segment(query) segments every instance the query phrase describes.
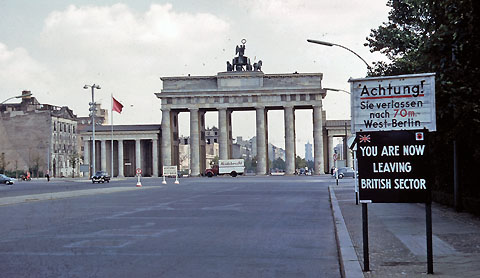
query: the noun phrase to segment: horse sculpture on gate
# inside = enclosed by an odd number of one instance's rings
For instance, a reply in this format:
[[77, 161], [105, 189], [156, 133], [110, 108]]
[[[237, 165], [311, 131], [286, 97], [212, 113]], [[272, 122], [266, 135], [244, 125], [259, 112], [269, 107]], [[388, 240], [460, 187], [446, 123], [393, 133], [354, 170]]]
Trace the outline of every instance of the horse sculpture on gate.
[[228, 60], [227, 63], [227, 72], [240, 71], [261, 71], [262, 63], [262, 61], [260, 60], [252, 65], [249, 58], [245, 56], [244, 57], [246, 39], [242, 39], [241, 43], [243, 44], [241, 45], [237, 45], [235, 54], [238, 54], [238, 56], [233, 58], [231, 64]]

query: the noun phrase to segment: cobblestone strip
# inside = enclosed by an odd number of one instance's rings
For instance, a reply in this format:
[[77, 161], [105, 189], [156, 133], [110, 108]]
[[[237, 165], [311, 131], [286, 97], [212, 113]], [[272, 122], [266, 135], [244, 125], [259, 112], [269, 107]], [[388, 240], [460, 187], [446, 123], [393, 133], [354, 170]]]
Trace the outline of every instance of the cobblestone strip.
[[355, 278], [364, 277], [363, 271], [362, 271], [360, 263], [356, 254], [354, 246], [349, 234], [342, 214], [336, 197], [333, 189], [329, 186], [330, 199], [331, 203], [333, 217], [335, 226], [337, 245], [339, 252], [340, 262], [342, 277], [347, 278]]

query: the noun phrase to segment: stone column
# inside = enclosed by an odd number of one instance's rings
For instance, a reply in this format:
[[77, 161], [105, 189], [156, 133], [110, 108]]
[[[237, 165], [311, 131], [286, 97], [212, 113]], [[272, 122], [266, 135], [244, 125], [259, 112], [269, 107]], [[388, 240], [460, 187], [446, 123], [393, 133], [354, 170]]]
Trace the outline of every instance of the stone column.
[[267, 156], [266, 144], [267, 138], [266, 139], [265, 111], [265, 107], [256, 107], [256, 138], [257, 160], [257, 175], [263, 175], [267, 174], [267, 160], [266, 162]]
[[328, 170], [330, 171], [331, 169], [334, 165], [334, 161], [333, 157], [334, 151], [333, 140], [333, 136], [328, 136], [328, 145], [327, 147], [328, 151], [329, 165]]
[[[84, 150], [83, 154], [84, 158], [84, 164], [89, 165], [91, 164], [90, 163], [90, 153], [89, 148], [90, 140], [84, 138], [84, 142], [83, 140], [84, 146]], [[90, 166], [89, 166], [89, 170], [90, 168]], [[50, 174], [52, 174], [51, 172]]]
[[228, 155], [228, 138], [227, 117], [227, 112], [226, 108], [220, 108], [218, 114], [219, 136], [219, 159], [224, 160], [229, 158]]
[[141, 140], [139, 139], [135, 139], [135, 147], [136, 165], [135, 164], [137, 170], [139, 167], [141, 170]]
[[289, 106], [284, 108], [284, 114], [285, 136], [285, 142], [286, 166], [286, 170], [285, 174], [289, 175], [293, 175], [295, 172], [295, 133], [294, 112], [293, 107]]
[[172, 161], [171, 159], [172, 155], [171, 150], [171, 144], [172, 134], [170, 124], [171, 123], [170, 116], [170, 109], [163, 109], [162, 112], [162, 119], [161, 128], [162, 132], [161, 149], [161, 158], [162, 166], [170, 166]]
[[322, 110], [322, 106], [313, 106], [313, 128], [314, 150], [314, 174], [319, 175], [324, 173], [324, 167], [323, 144], [323, 123]]
[[199, 120], [199, 109], [195, 108], [190, 110], [190, 153], [191, 155], [190, 160], [190, 164], [191, 176], [200, 176], [200, 153]]
[[152, 159], [153, 177], [158, 177], [158, 139], [152, 139]]
[[101, 140], [101, 170], [103, 171], [107, 171], [107, 164], [106, 153], [106, 140]]
[[232, 111], [227, 110], [227, 136], [228, 154], [228, 158], [232, 158], [233, 152], [233, 147], [232, 128]]
[[118, 140], [118, 177], [124, 177], [124, 161], [123, 144], [123, 140]]

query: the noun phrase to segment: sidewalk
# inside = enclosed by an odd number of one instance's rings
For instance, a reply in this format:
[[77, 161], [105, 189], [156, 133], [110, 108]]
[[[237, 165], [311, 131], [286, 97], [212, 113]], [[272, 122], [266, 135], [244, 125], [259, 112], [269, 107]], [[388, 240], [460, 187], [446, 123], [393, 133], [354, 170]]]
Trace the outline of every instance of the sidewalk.
[[[364, 277], [480, 277], [480, 218], [464, 213], [456, 213], [453, 209], [437, 204], [432, 204], [433, 234], [434, 275], [427, 275], [425, 205], [421, 204], [409, 204], [394, 203], [390, 204], [368, 204], [368, 211], [370, 266], [370, 272], [364, 272]], [[343, 179], [337, 187], [333, 182], [331, 188], [332, 210], [344, 220], [348, 233], [338, 234], [340, 221], [336, 221], [338, 242], [340, 246], [353, 245], [359, 262], [352, 262], [348, 249], [342, 256], [344, 263], [354, 268], [359, 266], [363, 268], [362, 214], [361, 205], [355, 205], [354, 184], [352, 179]], [[354, 275], [346, 275], [346, 277], [359, 277], [357, 272], [353, 271]]]

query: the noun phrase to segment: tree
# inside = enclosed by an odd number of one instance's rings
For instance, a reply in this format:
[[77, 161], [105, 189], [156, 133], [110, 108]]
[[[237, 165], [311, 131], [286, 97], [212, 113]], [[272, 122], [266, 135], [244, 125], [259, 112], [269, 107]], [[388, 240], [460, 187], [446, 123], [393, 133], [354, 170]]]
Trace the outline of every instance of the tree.
[[314, 167], [314, 161], [309, 160], [308, 162], [307, 160], [307, 165], [308, 169], [309, 169], [313, 171]]
[[277, 169], [282, 170], [284, 171], [286, 167], [284, 166], [286, 166], [285, 161], [281, 158], [280, 157], [276, 159], [271, 163], [273, 169]]
[[473, 174], [480, 166], [480, 149], [477, 142], [480, 137], [480, 92], [477, 88], [480, 69], [474, 59], [480, 52], [480, 36], [476, 29], [479, 24], [480, 2], [472, 0], [447, 0], [443, 1], [421, 0], [390, 0], [387, 5], [391, 7], [388, 22], [371, 31], [366, 44], [372, 52], [380, 52], [385, 54], [391, 63], [375, 63], [375, 68], [368, 73], [373, 76], [428, 72], [436, 72], [436, 92], [437, 132], [430, 137], [431, 152], [434, 157], [431, 161], [435, 179], [434, 191], [441, 194], [434, 194], [435, 200], [452, 204], [452, 198], [440, 198], [453, 192], [453, 153], [452, 142], [456, 140], [460, 184], [462, 185], [464, 201], [473, 199], [480, 203], [480, 190]]
[[301, 156], [296, 156], [295, 163], [295, 167], [296, 169], [303, 168], [307, 167], [307, 163], [305, 159], [300, 157]]
[[77, 165], [80, 160], [80, 158], [79, 154], [75, 151], [69, 156], [69, 162], [73, 170], [72, 171], [72, 178], [74, 178], [75, 174], [75, 169]]
[[6, 168], [9, 163], [10, 162], [6, 162], [5, 158], [5, 154], [3, 151], [0, 156], [0, 172], [1, 170], [2, 174], [6, 174], [5, 173]]
[[256, 170], [257, 164], [257, 160], [256, 156], [252, 158], [249, 158], [245, 159], [244, 166], [245, 164], [245, 170], [248, 172], [255, 172]]

